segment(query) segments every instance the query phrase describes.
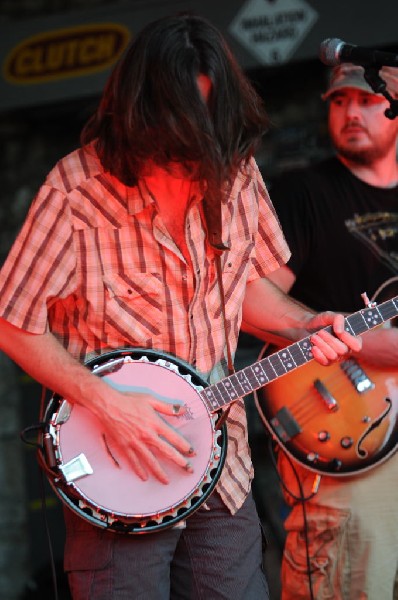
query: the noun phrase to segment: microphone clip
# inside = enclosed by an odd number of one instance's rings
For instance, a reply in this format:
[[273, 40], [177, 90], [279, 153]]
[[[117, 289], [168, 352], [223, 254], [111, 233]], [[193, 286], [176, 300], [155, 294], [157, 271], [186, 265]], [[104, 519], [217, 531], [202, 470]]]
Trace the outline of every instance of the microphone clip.
[[385, 115], [388, 119], [393, 120], [398, 114], [398, 100], [394, 99], [388, 91], [387, 89], [386, 82], [382, 78], [379, 73], [381, 65], [376, 66], [374, 65], [368, 65], [363, 67], [364, 69], [364, 77], [367, 82], [375, 93], [382, 94], [388, 101], [391, 106], [385, 110]]

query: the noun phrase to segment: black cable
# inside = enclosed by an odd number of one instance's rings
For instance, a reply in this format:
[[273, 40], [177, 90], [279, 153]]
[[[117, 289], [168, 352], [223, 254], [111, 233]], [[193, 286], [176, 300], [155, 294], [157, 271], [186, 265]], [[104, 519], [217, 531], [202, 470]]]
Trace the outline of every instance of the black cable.
[[45, 483], [43, 470], [39, 467], [40, 497], [41, 495], [41, 508], [43, 517], [43, 521], [46, 534], [47, 541], [49, 552], [53, 587], [54, 595], [54, 600], [58, 600], [58, 585], [55, 564], [53, 548], [48, 520], [48, 516], [46, 500], [45, 491]]
[[309, 534], [306, 508], [305, 503], [316, 495], [316, 492], [312, 492], [309, 496], [305, 497], [301, 481], [291, 457], [282, 448], [278, 447], [279, 450], [284, 452], [294, 475], [300, 492], [300, 496], [295, 495], [287, 486], [280, 475], [274, 451], [274, 444], [271, 436], [268, 436], [269, 451], [270, 453], [272, 463], [277, 474], [277, 476], [285, 492], [293, 498], [293, 499], [301, 504], [303, 514], [304, 530], [304, 536], [306, 555], [307, 572], [310, 596], [310, 600], [315, 600], [313, 589], [310, 551], [308, 534]]
[[[54, 473], [47, 464], [45, 458], [45, 450], [43, 444], [39, 442], [39, 433], [44, 434], [48, 424], [41, 420], [41, 421], [22, 430], [20, 434], [21, 439], [25, 444], [36, 447], [37, 452], [40, 496], [40, 502], [47, 542], [48, 546], [52, 579], [54, 596], [54, 600], [58, 600], [58, 585], [55, 564], [53, 546], [51, 538], [46, 500], [44, 472], [49, 476], [54, 477]], [[40, 418], [43, 420], [46, 389], [43, 386], [42, 391], [40, 405]], [[29, 439], [28, 435], [35, 431], [38, 436], [35, 441]]]

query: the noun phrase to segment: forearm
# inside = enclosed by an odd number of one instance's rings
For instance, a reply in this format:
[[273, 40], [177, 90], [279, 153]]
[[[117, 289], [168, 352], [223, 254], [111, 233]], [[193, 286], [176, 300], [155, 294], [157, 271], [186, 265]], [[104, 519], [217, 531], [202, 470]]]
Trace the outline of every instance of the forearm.
[[101, 379], [93, 375], [91, 371], [71, 356], [51, 333], [47, 333], [40, 335], [31, 334], [15, 327], [0, 318], [0, 349], [4, 352], [34, 379], [46, 387], [66, 398], [72, 403], [83, 403], [95, 412], [102, 410], [106, 395], [107, 387]]
[[359, 359], [372, 365], [382, 368], [398, 368], [398, 328], [395, 327], [391, 328], [378, 328], [368, 332], [363, 335], [363, 344], [362, 349], [358, 356]]
[[298, 340], [312, 332], [307, 328], [307, 324], [314, 318], [315, 313], [288, 296], [269, 280], [260, 279], [248, 284], [242, 314], [242, 330], [266, 341], [280, 345], [285, 345], [290, 342]]
[[[166, 457], [184, 469], [190, 468], [190, 464], [186, 457], [191, 451], [191, 443], [159, 416], [158, 412], [168, 415], [175, 415], [183, 406], [183, 400], [175, 399], [169, 403], [141, 391], [133, 392], [119, 392], [71, 356], [51, 333], [33, 335], [14, 327], [0, 318], [0, 348], [23, 369], [36, 380], [72, 403], [82, 404], [98, 417], [102, 423], [104, 434], [109, 435], [120, 452], [126, 454], [139, 477], [146, 480], [150, 471], [163, 483], [168, 483], [169, 479], [159, 461], [159, 457]], [[149, 448], [155, 448], [159, 454], [155, 456]]]

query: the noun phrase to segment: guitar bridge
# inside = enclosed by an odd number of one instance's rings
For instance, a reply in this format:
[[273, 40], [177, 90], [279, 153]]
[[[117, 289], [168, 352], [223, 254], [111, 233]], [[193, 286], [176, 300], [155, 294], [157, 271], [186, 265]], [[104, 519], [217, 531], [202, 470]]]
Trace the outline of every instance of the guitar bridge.
[[293, 438], [301, 432], [301, 428], [287, 407], [282, 407], [275, 415], [270, 421], [271, 424], [275, 432], [282, 441], [286, 442]]
[[364, 370], [361, 367], [354, 359], [349, 359], [341, 363], [341, 367], [353, 386], [356, 392], [360, 394], [368, 391], [374, 389], [375, 385], [368, 377]]

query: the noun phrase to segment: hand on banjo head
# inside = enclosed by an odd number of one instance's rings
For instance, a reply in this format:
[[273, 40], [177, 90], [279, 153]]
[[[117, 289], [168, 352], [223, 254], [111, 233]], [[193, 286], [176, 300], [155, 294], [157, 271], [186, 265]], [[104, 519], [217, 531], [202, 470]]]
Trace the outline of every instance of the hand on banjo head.
[[192, 465], [186, 457], [195, 454], [190, 442], [164, 420], [161, 415], [175, 416], [183, 414], [186, 410], [182, 401], [173, 399], [168, 402], [146, 393], [122, 392], [109, 387], [108, 403], [101, 419], [104, 429], [104, 434], [110, 438], [112, 447], [126, 456], [137, 476], [146, 481], [151, 474], [163, 484], [169, 484], [169, 479], [161, 463], [162, 459], [169, 459], [188, 472], [192, 472]]

